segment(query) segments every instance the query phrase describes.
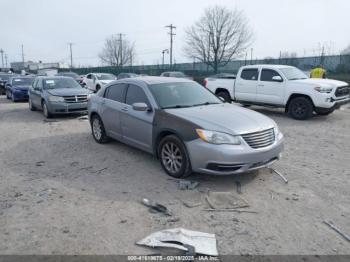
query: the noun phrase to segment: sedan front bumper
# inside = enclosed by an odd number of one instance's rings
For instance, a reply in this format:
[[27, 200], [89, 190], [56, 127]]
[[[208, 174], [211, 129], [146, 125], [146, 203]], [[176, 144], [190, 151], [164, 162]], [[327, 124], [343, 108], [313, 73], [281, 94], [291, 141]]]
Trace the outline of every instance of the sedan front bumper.
[[284, 139], [282, 133], [279, 133], [278, 139], [271, 145], [267, 147], [258, 149], [253, 149], [242, 140], [242, 145], [216, 145], [204, 142], [200, 139], [193, 140], [185, 143], [190, 156], [192, 169], [194, 172], [217, 175], [226, 175], [242, 173], [266, 167], [270, 165], [274, 162], [280, 159], [284, 146]]
[[81, 113], [86, 113], [87, 111], [87, 102], [75, 103], [54, 102], [53, 102], [49, 102], [47, 105], [49, 112], [53, 114], [62, 114]]

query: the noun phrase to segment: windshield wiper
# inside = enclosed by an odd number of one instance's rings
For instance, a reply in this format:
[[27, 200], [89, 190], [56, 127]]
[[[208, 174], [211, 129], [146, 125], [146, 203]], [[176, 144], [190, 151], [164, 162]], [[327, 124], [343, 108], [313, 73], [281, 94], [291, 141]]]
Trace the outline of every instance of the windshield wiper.
[[169, 109], [178, 108], [182, 108], [191, 107], [191, 105], [174, 105], [170, 106], [162, 107], [162, 109]]
[[216, 104], [220, 104], [221, 103], [213, 102], [204, 102], [206, 103], [193, 104], [192, 107], [206, 105]]

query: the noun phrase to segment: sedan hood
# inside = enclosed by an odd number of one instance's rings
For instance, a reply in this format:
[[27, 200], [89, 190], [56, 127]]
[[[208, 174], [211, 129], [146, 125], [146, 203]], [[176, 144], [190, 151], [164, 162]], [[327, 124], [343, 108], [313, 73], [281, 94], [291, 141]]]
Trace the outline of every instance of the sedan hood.
[[166, 109], [167, 113], [180, 117], [197, 125], [204, 129], [209, 130], [223, 132], [236, 135], [260, 131], [275, 127], [276, 123], [271, 119], [257, 112], [234, 105], [230, 104], [218, 104], [216, 105], [211, 105], [194, 107], [177, 109]]
[[310, 78], [306, 79], [294, 80], [291, 81], [304, 84], [308, 84], [316, 86], [327, 87], [333, 87], [344, 86], [349, 85], [345, 82], [336, 80], [328, 79], [321, 79]]
[[83, 95], [88, 95], [90, 92], [83, 88], [59, 88], [57, 89], [51, 89], [47, 90], [48, 93], [52, 95], [59, 96], [66, 96]]

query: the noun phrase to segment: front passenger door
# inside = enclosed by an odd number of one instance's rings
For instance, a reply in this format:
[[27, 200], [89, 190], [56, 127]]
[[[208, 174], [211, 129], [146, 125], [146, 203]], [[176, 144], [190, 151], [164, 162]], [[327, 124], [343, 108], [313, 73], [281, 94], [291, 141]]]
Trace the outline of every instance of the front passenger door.
[[[147, 96], [144, 90], [139, 86], [134, 85], [130, 84], [127, 90], [125, 102], [126, 104], [122, 110], [121, 115], [121, 124], [124, 143], [125, 142], [148, 152], [152, 152], [152, 137], [153, 123], [154, 111], [151, 110], [151, 105]], [[146, 103], [150, 110], [148, 111], [135, 111], [131, 105], [135, 103]]]

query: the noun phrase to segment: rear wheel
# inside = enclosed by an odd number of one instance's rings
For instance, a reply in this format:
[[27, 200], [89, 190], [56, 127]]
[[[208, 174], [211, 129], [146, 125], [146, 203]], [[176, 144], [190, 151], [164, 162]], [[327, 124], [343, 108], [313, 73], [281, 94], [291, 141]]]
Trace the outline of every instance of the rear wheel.
[[43, 101], [42, 104], [43, 113], [46, 118], [51, 118], [52, 116], [52, 115], [49, 111], [47, 105], [45, 101]]
[[32, 104], [32, 100], [29, 98], [28, 100], [29, 108], [31, 111], [35, 111], [36, 109], [34, 105]]
[[291, 117], [298, 120], [304, 120], [309, 118], [312, 117], [313, 109], [313, 105], [309, 98], [303, 97], [296, 97], [291, 100], [288, 107], [288, 112]]
[[100, 85], [96, 85], [96, 91], [97, 93], [100, 89], [101, 88]]
[[217, 94], [217, 96], [223, 98], [225, 102], [231, 103], [229, 102], [231, 102], [231, 98], [229, 93], [226, 91], [219, 91]]
[[91, 125], [92, 133], [93, 137], [97, 143], [104, 143], [108, 142], [108, 137], [106, 134], [103, 123], [101, 119], [98, 115], [93, 115], [91, 119]]
[[163, 138], [160, 142], [158, 148], [158, 154], [160, 161], [162, 167], [167, 174], [173, 177], [178, 178], [182, 178], [188, 176], [192, 173], [189, 156], [185, 147], [183, 143], [176, 135], [170, 135]]

